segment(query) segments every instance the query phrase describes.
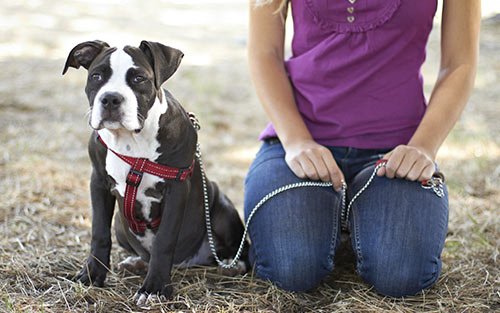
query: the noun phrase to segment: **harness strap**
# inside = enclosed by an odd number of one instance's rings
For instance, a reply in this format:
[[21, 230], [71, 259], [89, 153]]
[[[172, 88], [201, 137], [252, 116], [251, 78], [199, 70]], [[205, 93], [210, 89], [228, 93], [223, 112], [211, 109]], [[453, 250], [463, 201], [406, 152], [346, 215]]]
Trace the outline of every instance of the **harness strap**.
[[189, 167], [185, 168], [177, 168], [153, 162], [145, 158], [137, 158], [123, 155], [109, 148], [100, 136], [98, 134], [98, 138], [101, 144], [123, 161], [131, 166], [126, 178], [126, 186], [123, 205], [124, 215], [129, 225], [130, 230], [137, 234], [143, 234], [148, 229], [155, 230], [159, 227], [161, 220], [161, 216], [156, 217], [150, 222], [144, 220], [140, 220], [135, 214], [135, 205], [138, 189], [144, 173], [146, 173], [168, 180], [184, 181], [192, 175], [194, 169], [195, 159]]

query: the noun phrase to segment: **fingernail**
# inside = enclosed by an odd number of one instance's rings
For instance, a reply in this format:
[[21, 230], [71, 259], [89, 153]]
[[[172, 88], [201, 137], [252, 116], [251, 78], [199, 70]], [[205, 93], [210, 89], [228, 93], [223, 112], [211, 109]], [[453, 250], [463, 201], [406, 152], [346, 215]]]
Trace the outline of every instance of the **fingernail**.
[[335, 190], [338, 192], [342, 191], [343, 187], [347, 185], [346, 184], [344, 180], [341, 180], [341, 184], [335, 187]]

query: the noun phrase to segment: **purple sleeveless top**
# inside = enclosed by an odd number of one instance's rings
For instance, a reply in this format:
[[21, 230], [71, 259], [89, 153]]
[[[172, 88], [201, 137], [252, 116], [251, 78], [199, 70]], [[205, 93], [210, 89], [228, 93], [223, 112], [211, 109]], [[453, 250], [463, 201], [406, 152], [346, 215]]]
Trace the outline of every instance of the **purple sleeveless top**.
[[[426, 109], [426, 101], [423, 90], [423, 80], [420, 69], [425, 59], [425, 48], [432, 26], [437, 4], [435, 0], [291, 0], [294, 34], [292, 44], [292, 57], [284, 63], [293, 88], [298, 109], [314, 139], [323, 145], [362, 148], [388, 148], [407, 143], [415, 131]], [[273, 127], [270, 123], [261, 134], [261, 139], [277, 136]]]

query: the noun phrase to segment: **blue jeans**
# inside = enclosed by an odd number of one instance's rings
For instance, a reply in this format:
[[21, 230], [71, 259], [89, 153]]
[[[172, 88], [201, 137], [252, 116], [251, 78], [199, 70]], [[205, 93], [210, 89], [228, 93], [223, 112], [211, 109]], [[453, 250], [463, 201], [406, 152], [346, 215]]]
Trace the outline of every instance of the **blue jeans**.
[[[446, 188], [444, 197], [440, 198], [432, 190], [420, 188], [420, 183], [401, 179], [389, 179], [385, 177], [375, 177], [371, 184], [353, 204], [348, 222], [352, 245], [356, 257], [358, 274], [378, 292], [384, 295], [396, 297], [411, 295], [431, 286], [437, 281], [441, 268], [441, 255], [447, 230], [448, 216], [448, 196]], [[254, 216], [249, 227], [249, 233], [252, 244], [250, 255], [257, 277], [271, 281], [279, 287], [292, 291], [307, 291], [317, 286], [333, 270], [336, 249], [339, 245], [341, 229], [341, 195], [329, 187], [305, 187], [287, 191], [277, 195], [264, 204]], [[284, 160], [285, 154], [283, 147], [277, 140], [270, 140], [263, 144], [250, 168], [245, 181], [245, 220], [261, 198], [278, 187], [303, 180], [294, 175]], [[366, 182], [372, 173], [376, 162], [389, 150], [380, 150], [328, 147], [345, 176], [348, 186], [348, 201]]]

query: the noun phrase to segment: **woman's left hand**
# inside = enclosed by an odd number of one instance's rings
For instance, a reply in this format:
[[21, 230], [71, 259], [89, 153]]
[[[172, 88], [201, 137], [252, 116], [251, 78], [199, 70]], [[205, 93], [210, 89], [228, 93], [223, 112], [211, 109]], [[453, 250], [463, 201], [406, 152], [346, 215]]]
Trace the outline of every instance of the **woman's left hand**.
[[386, 166], [380, 168], [377, 173], [378, 176], [385, 176], [389, 178], [402, 178], [413, 181], [422, 181], [430, 179], [435, 171], [435, 166], [433, 158], [430, 153], [421, 148], [405, 145], [400, 145], [385, 155], [384, 155], [383, 159], [387, 160]]

